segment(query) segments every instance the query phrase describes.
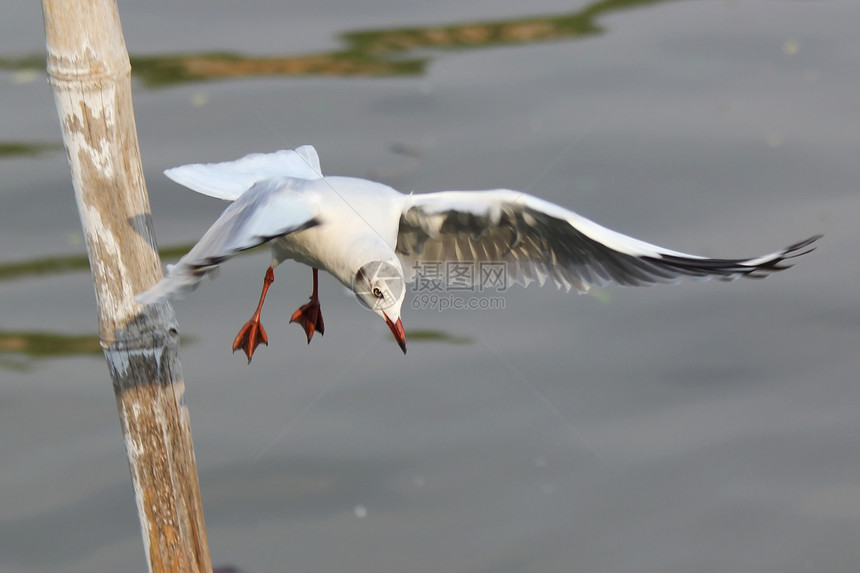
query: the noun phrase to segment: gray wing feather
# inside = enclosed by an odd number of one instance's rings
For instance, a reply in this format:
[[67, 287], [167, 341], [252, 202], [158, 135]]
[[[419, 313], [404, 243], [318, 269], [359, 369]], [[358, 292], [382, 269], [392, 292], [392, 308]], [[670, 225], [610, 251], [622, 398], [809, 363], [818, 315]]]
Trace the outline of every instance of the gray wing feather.
[[[507, 190], [471, 192], [463, 191], [444, 192], [410, 196], [402, 213], [397, 248], [407, 273], [414, 273], [416, 266], [428, 262], [505, 262], [509, 279], [524, 285], [536, 280], [542, 285], [549, 279], [558, 287], [586, 293], [591, 285], [615, 284], [633, 286], [675, 282], [682, 277], [732, 279], [740, 277], [761, 278], [790, 266], [785, 261], [809, 252], [818, 235], [771, 254], [751, 259], [711, 259], [670, 250], [615, 232], [561, 207], [526, 194]], [[479, 273], [473, 273], [474, 281], [481, 279]]]

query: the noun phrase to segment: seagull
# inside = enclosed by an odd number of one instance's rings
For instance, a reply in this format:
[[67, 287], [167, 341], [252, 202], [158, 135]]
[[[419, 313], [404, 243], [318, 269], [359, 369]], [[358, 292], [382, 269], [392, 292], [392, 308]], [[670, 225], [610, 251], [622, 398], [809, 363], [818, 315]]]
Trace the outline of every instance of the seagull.
[[356, 298], [384, 320], [405, 355], [406, 337], [400, 314], [408, 283], [424, 265], [446, 263], [503, 265], [504, 277], [523, 286], [550, 281], [560, 288], [586, 293], [592, 285], [614, 284], [632, 286], [677, 282], [682, 277], [729, 280], [740, 277], [761, 278], [792, 266], [785, 261], [812, 251], [819, 234], [767, 255], [746, 259], [712, 259], [669, 250], [608, 229], [572, 211], [525, 193], [506, 189], [479, 191], [450, 191], [405, 195], [382, 183], [352, 177], [323, 176], [317, 151], [307, 144], [292, 150], [252, 154], [230, 162], [185, 165], [164, 171], [168, 178], [197, 192], [232, 202], [193, 248], [174, 265], [169, 265], [163, 280], [135, 297], [140, 304], [150, 304], [193, 291], [205, 276], [214, 274], [222, 262], [243, 251], [268, 242], [272, 255], [256, 310], [234, 339], [232, 351], [242, 349], [249, 363], [260, 343], [268, 345], [268, 337], [261, 323], [261, 311], [277, 265], [290, 258], [311, 268], [313, 283], [310, 299], [290, 317], [304, 329], [309, 344], [315, 332], [325, 333], [318, 295], [318, 271], [324, 270], [356, 294]]

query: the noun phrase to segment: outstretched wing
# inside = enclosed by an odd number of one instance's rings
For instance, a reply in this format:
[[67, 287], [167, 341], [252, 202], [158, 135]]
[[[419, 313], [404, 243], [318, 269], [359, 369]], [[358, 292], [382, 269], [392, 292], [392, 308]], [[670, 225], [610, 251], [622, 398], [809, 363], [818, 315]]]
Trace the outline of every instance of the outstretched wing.
[[[542, 286], [548, 277], [559, 287], [587, 292], [590, 286], [612, 283], [629, 286], [674, 282], [683, 276], [732, 280], [741, 276], [760, 278], [789, 267], [784, 261], [813, 250], [810, 246], [819, 236], [812, 237], [769, 255], [748, 259], [711, 259], [669, 250], [613, 231], [564, 208], [529, 195], [509, 190], [489, 191], [451, 191], [410, 196], [405, 203], [401, 218], [397, 248], [408, 274], [425, 263], [455, 261], [481, 263], [504, 262], [507, 266], [507, 278], [525, 286], [536, 279]], [[479, 273], [473, 273], [474, 281], [481, 279]]]
[[216, 269], [220, 263], [241, 251], [246, 250], [279, 237], [317, 225], [317, 208], [308, 203], [298, 191], [307, 181], [285, 177], [280, 177], [259, 182], [254, 185], [231, 204], [207, 231], [196, 245], [174, 265], [170, 266], [166, 275], [159, 283], [136, 297], [139, 303], [148, 304], [193, 290], [206, 275]]
[[199, 193], [226, 200], [235, 200], [258, 182], [277, 177], [290, 177], [300, 179], [314, 180], [322, 178], [319, 159], [316, 151], [310, 144], [293, 150], [281, 150], [276, 152], [251, 154], [237, 160], [219, 163], [191, 164], [169, 169], [164, 172], [170, 179]]

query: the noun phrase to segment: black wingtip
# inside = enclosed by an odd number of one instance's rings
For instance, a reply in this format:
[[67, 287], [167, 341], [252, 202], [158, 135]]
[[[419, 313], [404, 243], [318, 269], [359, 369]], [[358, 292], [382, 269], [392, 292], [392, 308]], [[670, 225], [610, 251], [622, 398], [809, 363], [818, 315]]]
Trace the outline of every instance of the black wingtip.
[[791, 256], [786, 258], [798, 257], [809, 253], [815, 250], [817, 246], [810, 246], [823, 237], [823, 234], [816, 234], [809, 238], [792, 245], [785, 249], [784, 253]]

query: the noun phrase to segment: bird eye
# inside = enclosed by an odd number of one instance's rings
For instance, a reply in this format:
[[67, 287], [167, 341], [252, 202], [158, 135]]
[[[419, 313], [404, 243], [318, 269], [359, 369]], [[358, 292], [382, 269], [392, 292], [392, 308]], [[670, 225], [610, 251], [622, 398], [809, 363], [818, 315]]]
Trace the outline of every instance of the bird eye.
[[373, 287], [372, 292], [373, 296], [377, 298], [383, 298], [383, 294], [382, 290], [378, 287]]

